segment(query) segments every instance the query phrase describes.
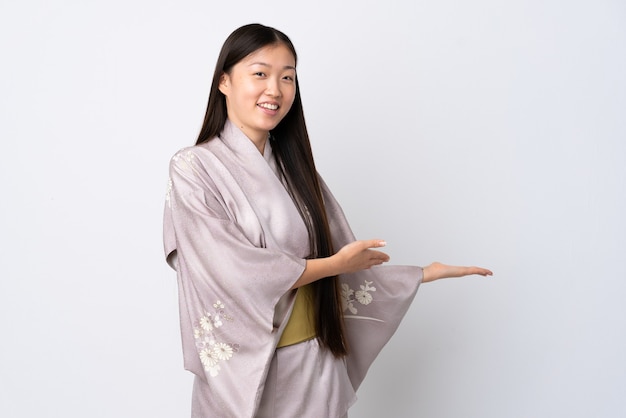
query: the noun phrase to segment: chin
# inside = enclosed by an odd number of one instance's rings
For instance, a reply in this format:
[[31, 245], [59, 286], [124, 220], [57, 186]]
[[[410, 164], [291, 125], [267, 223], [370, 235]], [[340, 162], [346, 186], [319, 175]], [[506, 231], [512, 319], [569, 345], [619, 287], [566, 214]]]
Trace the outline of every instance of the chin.
[[263, 130], [270, 131], [276, 128], [280, 122], [279, 120], [277, 123], [268, 124], [260, 125], [260, 127], [259, 128]]

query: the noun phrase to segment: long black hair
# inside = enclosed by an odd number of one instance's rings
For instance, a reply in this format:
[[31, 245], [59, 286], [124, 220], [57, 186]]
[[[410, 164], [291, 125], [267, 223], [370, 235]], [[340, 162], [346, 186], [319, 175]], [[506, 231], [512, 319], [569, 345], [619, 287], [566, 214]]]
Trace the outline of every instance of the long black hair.
[[[288, 113], [271, 132], [270, 138], [272, 149], [288, 185], [289, 190], [307, 227], [311, 254], [309, 258], [329, 257], [334, 253], [329, 226], [305, 121], [298, 82], [296, 77], [296, 91], [294, 101]], [[227, 120], [226, 98], [219, 90], [220, 78], [224, 73], [228, 74], [237, 63], [252, 53], [266, 46], [281, 44], [286, 46], [292, 53], [297, 64], [297, 55], [291, 40], [281, 31], [259, 24], [249, 24], [236, 29], [226, 40], [222, 48], [216, 64], [205, 117], [196, 144], [200, 144], [209, 141], [221, 133]], [[322, 279], [311, 283], [315, 296], [315, 313], [317, 338], [321, 346], [327, 348], [338, 358], [347, 354], [347, 346], [344, 336], [339, 286], [337, 276]]]

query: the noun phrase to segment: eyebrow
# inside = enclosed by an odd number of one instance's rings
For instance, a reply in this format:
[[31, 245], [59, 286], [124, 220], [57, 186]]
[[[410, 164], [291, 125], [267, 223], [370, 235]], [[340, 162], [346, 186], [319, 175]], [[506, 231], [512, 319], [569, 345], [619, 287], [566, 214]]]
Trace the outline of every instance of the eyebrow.
[[[252, 62], [254, 63], [250, 63], [249, 66], [258, 65], [259, 65], [272, 68], [272, 66], [266, 63], [262, 62]], [[296, 67], [294, 66], [287, 65], [282, 68], [285, 69], [296, 70]]]

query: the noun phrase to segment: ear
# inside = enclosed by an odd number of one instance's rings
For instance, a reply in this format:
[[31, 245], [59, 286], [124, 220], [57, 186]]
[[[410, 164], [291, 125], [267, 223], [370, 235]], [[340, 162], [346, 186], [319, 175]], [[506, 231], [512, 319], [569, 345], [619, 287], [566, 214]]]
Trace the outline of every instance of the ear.
[[220, 92], [226, 96], [228, 95], [230, 83], [230, 78], [228, 74], [227, 73], [223, 73], [220, 77], [219, 88]]

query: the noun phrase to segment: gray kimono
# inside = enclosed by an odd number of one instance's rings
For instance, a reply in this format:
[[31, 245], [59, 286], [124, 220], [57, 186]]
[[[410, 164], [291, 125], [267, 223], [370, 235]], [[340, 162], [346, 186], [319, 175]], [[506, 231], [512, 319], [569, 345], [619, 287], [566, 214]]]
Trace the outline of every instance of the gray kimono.
[[[410, 266], [383, 266], [340, 277], [349, 356], [340, 360], [316, 346], [316, 341], [275, 349], [292, 308], [296, 293], [291, 287], [304, 271], [309, 242], [305, 225], [279, 175], [269, 142], [262, 156], [252, 142], [232, 123], [228, 121], [221, 135], [206, 143], [181, 150], [171, 159], [169, 184], [164, 215], [164, 248], [167, 261], [177, 271], [184, 367], [196, 375], [193, 399], [193, 415], [200, 417], [231, 417], [280, 416], [342, 417], [354, 400], [354, 394], [374, 359], [395, 331], [408, 308], [422, 279], [422, 268]], [[322, 181], [323, 193], [335, 250], [355, 240], [340, 206]], [[280, 368], [291, 358], [301, 370], [297, 374], [287, 373], [288, 384], [281, 387], [277, 353], [282, 357]], [[288, 398], [276, 402], [286, 392], [290, 393]], [[269, 375], [279, 383], [268, 384]]]

